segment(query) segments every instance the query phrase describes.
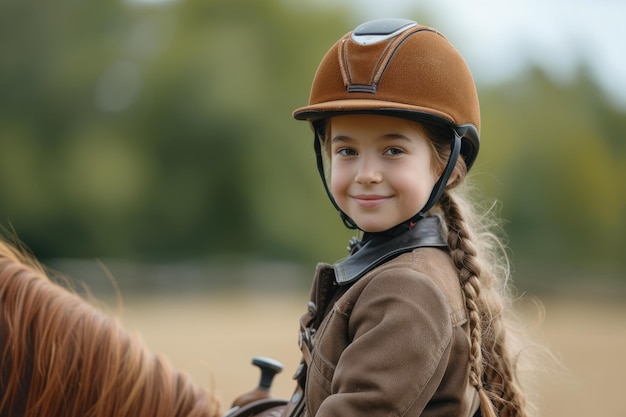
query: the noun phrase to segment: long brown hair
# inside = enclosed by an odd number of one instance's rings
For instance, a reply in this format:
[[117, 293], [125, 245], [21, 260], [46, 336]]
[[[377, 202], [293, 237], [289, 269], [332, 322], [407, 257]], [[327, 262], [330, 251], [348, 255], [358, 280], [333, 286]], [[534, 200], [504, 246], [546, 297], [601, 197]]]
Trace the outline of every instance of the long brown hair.
[[[511, 307], [510, 269], [507, 254], [501, 237], [493, 230], [498, 228], [498, 220], [492, 206], [488, 211], [478, 205], [475, 198], [470, 198], [470, 185], [465, 181], [467, 170], [463, 158], [459, 158], [451, 181], [433, 210], [440, 210], [446, 223], [448, 246], [454, 263], [458, 270], [459, 278], [465, 297], [470, 329], [470, 382], [480, 393], [483, 416], [496, 414], [502, 417], [526, 417], [529, 413], [529, 404], [520, 383], [518, 357], [522, 348], [515, 324], [517, 320]], [[435, 164], [443, 168], [450, 153], [450, 142], [455, 131], [446, 126], [426, 123], [425, 127], [434, 149]]]
[[186, 374], [174, 370], [166, 359], [150, 352], [138, 337], [124, 330], [119, 321], [78, 294], [51, 280], [35, 259], [0, 239], [0, 343], [2, 348], [0, 388], [0, 416], [95, 417], [129, 417], [133, 416], [178, 417], [211, 417], [219, 415], [219, 404], [213, 392], [195, 385]]

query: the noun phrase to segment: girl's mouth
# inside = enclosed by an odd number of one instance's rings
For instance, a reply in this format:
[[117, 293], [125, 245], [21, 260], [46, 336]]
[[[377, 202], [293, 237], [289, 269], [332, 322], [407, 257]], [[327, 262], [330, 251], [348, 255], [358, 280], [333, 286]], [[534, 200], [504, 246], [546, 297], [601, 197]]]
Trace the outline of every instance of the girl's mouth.
[[356, 195], [352, 196], [353, 200], [359, 205], [363, 207], [373, 207], [381, 204], [389, 200], [391, 198], [387, 196], [377, 195]]

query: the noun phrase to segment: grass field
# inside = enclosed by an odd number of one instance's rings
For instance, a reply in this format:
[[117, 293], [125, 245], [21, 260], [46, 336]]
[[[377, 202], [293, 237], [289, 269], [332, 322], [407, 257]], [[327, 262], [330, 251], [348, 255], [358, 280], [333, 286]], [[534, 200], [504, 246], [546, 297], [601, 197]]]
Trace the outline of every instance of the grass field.
[[[285, 366], [285, 371], [276, 377], [273, 389], [274, 397], [288, 397], [293, 387], [291, 377], [299, 361], [299, 351], [297, 345], [297, 327], [298, 319], [306, 304], [305, 294], [269, 295], [238, 294], [202, 295], [198, 294], [194, 296], [126, 298], [120, 315], [127, 328], [138, 333], [152, 350], [164, 354], [178, 368], [187, 371], [198, 384], [208, 387], [215, 386], [223, 400], [222, 409], [226, 410], [234, 397], [257, 386], [259, 370], [250, 364], [252, 356], [267, 356], [281, 361]], [[591, 416], [626, 417], [626, 402], [622, 396], [626, 387], [626, 305], [599, 302], [591, 303], [568, 299], [542, 300], [545, 308], [545, 317], [533, 333], [533, 337], [549, 348], [562, 364], [562, 368], [554, 364], [540, 366], [542, 370], [537, 376], [540, 411], [539, 417], [583, 417]], [[537, 323], [537, 315], [524, 308], [530, 322]]]

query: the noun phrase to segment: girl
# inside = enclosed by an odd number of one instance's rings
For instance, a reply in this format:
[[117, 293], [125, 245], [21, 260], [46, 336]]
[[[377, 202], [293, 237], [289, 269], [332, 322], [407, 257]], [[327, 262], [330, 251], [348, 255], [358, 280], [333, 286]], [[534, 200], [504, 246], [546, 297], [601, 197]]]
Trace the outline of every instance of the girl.
[[462, 57], [444, 37], [435, 30], [404, 19], [384, 19], [364, 23], [338, 41], [322, 60], [313, 82], [309, 105], [294, 111], [294, 118], [312, 123], [318, 151], [318, 165], [325, 183], [322, 147], [330, 159], [328, 194], [347, 225], [364, 231], [362, 239], [354, 243], [349, 257], [333, 266], [320, 265], [315, 278], [309, 311], [303, 318], [301, 332], [304, 361], [291, 415], [326, 416], [398, 415], [407, 416], [474, 416], [481, 405], [483, 415], [526, 416], [524, 399], [517, 382], [513, 353], [507, 344], [507, 324], [502, 314], [508, 300], [504, 288], [509, 271], [491, 257], [492, 239], [486, 240], [474, 224], [478, 217], [458, 189], [478, 154], [480, 125], [479, 104], [473, 79]]
[[340, 39], [323, 58], [314, 78], [308, 106], [295, 110], [294, 118], [310, 122], [315, 133], [317, 163], [326, 191], [347, 226], [363, 231], [362, 238], [351, 243], [350, 256], [334, 265], [319, 265], [313, 283], [308, 311], [301, 319], [300, 345], [304, 358], [296, 374], [297, 390], [282, 412], [283, 416], [351, 417], [362, 416], [527, 416], [525, 398], [519, 387], [508, 322], [504, 317], [509, 301], [506, 290], [508, 271], [505, 253], [493, 251], [503, 246], [477, 222], [486, 217], [477, 215], [462, 191], [465, 178], [479, 150], [480, 117], [477, 93], [468, 67], [454, 47], [437, 31], [405, 19], [384, 19], [366, 22]]

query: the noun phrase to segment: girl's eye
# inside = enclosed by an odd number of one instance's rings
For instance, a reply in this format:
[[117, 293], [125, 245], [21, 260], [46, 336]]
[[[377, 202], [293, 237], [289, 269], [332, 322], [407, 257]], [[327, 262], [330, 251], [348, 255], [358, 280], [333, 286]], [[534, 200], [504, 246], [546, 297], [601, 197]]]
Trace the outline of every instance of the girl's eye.
[[341, 148], [337, 150], [336, 153], [341, 156], [354, 156], [357, 154], [355, 150], [350, 148]]
[[385, 150], [384, 154], [387, 155], [399, 155], [404, 153], [404, 151], [402, 149], [393, 147]]

